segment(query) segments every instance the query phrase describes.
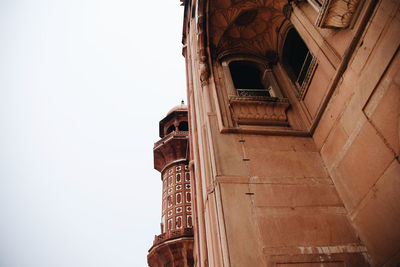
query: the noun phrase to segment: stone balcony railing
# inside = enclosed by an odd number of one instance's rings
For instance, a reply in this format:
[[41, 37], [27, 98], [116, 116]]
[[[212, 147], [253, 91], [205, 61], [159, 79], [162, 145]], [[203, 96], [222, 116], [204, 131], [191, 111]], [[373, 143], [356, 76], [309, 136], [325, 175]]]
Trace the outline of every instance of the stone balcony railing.
[[157, 147], [163, 144], [170, 139], [176, 137], [185, 137], [189, 136], [189, 132], [187, 131], [172, 131], [172, 132], [166, 135], [161, 139], [154, 144], [154, 148], [158, 148]]
[[290, 105], [288, 99], [283, 98], [271, 97], [255, 96], [249, 97], [231, 96], [229, 100], [230, 105], [233, 115], [234, 120], [240, 124], [262, 125], [281, 126], [288, 126], [287, 110]]
[[178, 229], [166, 232], [162, 234], [158, 235], [156, 235], [154, 240], [153, 243], [153, 247], [165, 241], [182, 237], [193, 237], [193, 229], [191, 228], [181, 228], [183, 229]]

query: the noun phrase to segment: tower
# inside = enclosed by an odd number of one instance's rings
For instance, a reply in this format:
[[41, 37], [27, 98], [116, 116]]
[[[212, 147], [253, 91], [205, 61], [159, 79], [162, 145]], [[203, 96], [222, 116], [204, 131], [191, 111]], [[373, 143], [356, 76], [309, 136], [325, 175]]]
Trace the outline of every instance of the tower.
[[189, 161], [189, 140], [187, 106], [183, 102], [179, 105], [170, 110], [165, 118], [160, 121], [159, 126], [159, 134], [161, 139], [154, 144], [154, 168], [161, 173], [162, 187], [162, 205], [161, 228], [161, 234], [155, 237], [153, 245], [149, 250], [148, 259], [149, 266], [193, 266], [193, 238], [192, 221], [191, 198], [191, 177], [188, 165]]

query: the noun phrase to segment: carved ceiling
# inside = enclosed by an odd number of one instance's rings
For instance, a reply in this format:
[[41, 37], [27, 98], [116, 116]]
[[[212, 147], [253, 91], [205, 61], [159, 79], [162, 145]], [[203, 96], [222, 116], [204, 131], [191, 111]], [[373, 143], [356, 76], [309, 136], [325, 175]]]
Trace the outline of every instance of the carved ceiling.
[[276, 52], [277, 40], [277, 33], [276, 29], [281, 25], [285, 18], [282, 11], [287, 1], [283, 0], [210, 0], [209, 26], [210, 46], [214, 55], [222, 55], [228, 53], [253, 54], [259, 56], [264, 56], [272, 50]]

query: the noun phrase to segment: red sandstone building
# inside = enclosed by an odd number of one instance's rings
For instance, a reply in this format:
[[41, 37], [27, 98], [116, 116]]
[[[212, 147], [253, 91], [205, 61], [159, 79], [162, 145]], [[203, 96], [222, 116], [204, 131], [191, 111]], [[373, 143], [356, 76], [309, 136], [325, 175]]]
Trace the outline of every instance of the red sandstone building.
[[[396, 0], [309, 0], [305, 1], [263, 0], [184, 0], [183, 54], [186, 59], [190, 152], [190, 158], [186, 155], [185, 160], [190, 161], [193, 227], [194, 233], [193, 266], [335, 266], [397, 266], [400, 262], [400, 57], [400, 2]], [[164, 266], [181, 266], [170, 262]], [[156, 247], [152, 247], [149, 258]]]

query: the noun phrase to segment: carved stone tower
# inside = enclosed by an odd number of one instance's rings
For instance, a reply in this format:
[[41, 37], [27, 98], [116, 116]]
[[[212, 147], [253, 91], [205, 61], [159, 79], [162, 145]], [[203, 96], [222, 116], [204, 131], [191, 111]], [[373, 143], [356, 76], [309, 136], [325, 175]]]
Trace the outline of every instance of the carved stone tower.
[[161, 140], [154, 144], [154, 168], [161, 172], [162, 185], [162, 207], [161, 234], [156, 236], [148, 255], [148, 263], [150, 267], [163, 266], [193, 266], [193, 239], [192, 220], [190, 171], [188, 167], [189, 157], [189, 140], [187, 106], [183, 104], [177, 106], [170, 110], [165, 118], [160, 121], [159, 126]]

